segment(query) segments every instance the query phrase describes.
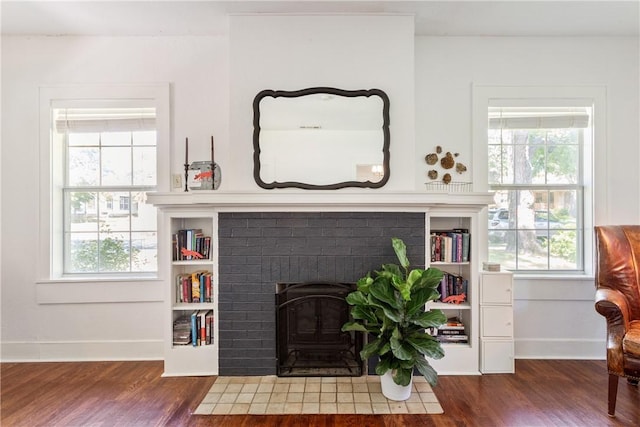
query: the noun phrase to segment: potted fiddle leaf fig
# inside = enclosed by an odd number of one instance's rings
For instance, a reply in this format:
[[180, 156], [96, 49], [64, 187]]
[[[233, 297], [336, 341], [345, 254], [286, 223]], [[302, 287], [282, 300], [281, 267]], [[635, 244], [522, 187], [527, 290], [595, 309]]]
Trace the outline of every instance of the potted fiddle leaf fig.
[[414, 367], [432, 385], [437, 384], [437, 373], [425, 358], [440, 359], [445, 355], [439, 342], [424, 329], [440, 326], [446, 322], [446, 318], [442, 311], [437, 309], [430, 310], [425, 307], [426, 302], [437, 300], [440, 296], [437, 287], [443, 276], [443, 272], [437, 268], [411, 269], [407, 256], [405, 243], [400, 239], [392, 237], [392, 245], [400, 264], [384, 264], [381, 269], [358, 280], [356, 291], [350, 293], [345, 300], [352, 306], [351, 313], [352, 320], [343, 325], [342, 331], [360, 331], [368, 334], [374, 338], [365, 345], [360, 353], [363, 361], [376, 356], [380, 359], [375, 370], [381, 376], [382, 392], [388, 398], [394, 400], [406, 400], [410, 397]]

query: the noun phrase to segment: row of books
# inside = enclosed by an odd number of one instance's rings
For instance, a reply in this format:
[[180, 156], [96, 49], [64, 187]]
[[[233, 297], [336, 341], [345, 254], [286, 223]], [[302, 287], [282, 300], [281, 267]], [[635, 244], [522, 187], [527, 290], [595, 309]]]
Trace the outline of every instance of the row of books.
[[213, 302], [213, 291], [212, 274], [206, 270], [202, 270], [189, 273], [178, 274], [176, 277], [176, 303], [202, 303]]
[[458, 317], [448, 318], [446, 323], [437, 328], [430, 328], [429, 332], [433, 336], [441, 343], [454, 344], [468, 344], [469, 338], [465, 330], [465, 325]]
[[173, 326], [173, 345], [187, 345], [200, 346], [213, 344], [214, 319], [213, 310], [197, 310], [188, 315], [182, 315], [175, 320]]
[[430, 236], [431, 250], [431, 262], [441, 262], [454, 263], [469, 262], [470, 258], [470, 235], [467, 229], [458, 228], [456, 229], [441, 231], [433, 231]]
[[467, 301], [468, 279], [463, 278], [462, 276], [444, 272], [443, 277], [438, 287], [440, 295], [439, 301], [442, 302], [461, 303]]
[[211, 237], [209, 236], [205, 236], [201, 229], [182, 229], [174, 233], [172, 239], [172, 244], [173, 260], [178, 261], [187, 260], [206, 259], [210, 259]]

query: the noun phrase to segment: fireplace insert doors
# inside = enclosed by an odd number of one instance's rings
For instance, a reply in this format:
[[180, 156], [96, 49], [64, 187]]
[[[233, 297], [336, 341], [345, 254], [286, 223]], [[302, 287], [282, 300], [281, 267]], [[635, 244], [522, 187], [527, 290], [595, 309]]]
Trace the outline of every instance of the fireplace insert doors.
[[277, 376], [360, 376], [363, 372], [363, 364], [359, 354], [362, 348], [362, 334], [353, 332], [341, 332], [342, 325], [349, 320], [349, 305], [345, 302], [346, 295], [355, 289], [355, 284], [322, 282], [310, 282], [306, 283], [277, 283], [276, 296], [276, 318]]

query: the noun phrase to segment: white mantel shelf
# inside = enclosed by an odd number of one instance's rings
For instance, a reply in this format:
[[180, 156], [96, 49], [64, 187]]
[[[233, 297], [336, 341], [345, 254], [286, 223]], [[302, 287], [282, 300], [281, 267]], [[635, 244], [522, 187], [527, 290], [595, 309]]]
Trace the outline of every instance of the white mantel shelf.
[[170, 192], [147, 192], [147, 202], [161, 208], [219, 208], [223, 210], [239, 209], [244, 210], [280, 210], [285, 208], [292, 210], [382, 210], [427, 210], [431, 207], [464, 208], [478, 209], [493, 202], [493, 192], [481, 193], [438, 193], [416, 192], [393, 193], [389, 192], [366, 192], [320, 191], [296, 192], [282, 191], [240, 192], [210, 191]]

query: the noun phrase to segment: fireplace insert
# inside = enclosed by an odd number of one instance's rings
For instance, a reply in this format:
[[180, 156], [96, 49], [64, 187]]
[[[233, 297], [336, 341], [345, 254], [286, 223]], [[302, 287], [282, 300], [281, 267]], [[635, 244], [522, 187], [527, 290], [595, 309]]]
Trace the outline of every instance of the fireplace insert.
[[363, 363], [359, 354], [362, 348], [362, 334], [353, 332], [342, 332], [341, 327], [350, 317], [350, 308], [345, 299], [348, 293], [356, 289], [354, 283], [307, 282], [303, 283], [278, 283], [276, 295], [276, 318], [277, 376], [359, 376], [363, 374]]

